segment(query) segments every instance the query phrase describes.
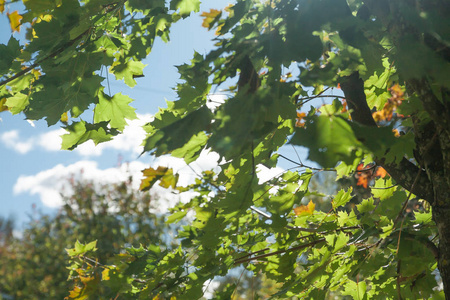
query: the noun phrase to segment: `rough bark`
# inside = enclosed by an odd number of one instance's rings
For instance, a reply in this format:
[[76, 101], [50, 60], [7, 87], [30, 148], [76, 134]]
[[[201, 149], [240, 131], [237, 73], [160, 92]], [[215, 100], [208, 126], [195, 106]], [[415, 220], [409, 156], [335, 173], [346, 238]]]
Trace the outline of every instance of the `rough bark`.
[[[443, 283], [446, 299], [450, 300], [450, 126], [448, 105], [443, 104], [437, 99], [426, 80], [411, 80], [408, 84], [409, 92], [414, 93], [421, 99], [422, 103], [432, 120], [428, 123], [422, 124], [421, 120], [413, 119], [416, 141], [416, 159], [419, 165], [416, 165], [405, 158], [399, 163], [386, 163], [383, 157], [376, 158], [376, 163], [382, 166], [398, 184], [430, 203], [433, 215], [433, 219], [437, 226], [439, 236], [438, 267]], [[352, 120], [366, 126], [378, 126], [372, 117], [371, 111], [367, 104], [366, 97], [364, 93], [364, 83], [357, 71], [351, 75], [342, 79], [341, 86], [351, 110]], [[418, 180], [414, 183], [417, 176], [419, 176]], [[448, 98], [443, 101], [447, 103]]]
[[[432, 186], [426, 174], [423, 171], [419, 176], [418, 182], [414, 185], [413, 184], [419, 172], [419, 168], [404, 157], [400, 163], [386, 163], [384, 157], [380, 157], [376, 159], [376, 163], [382, 166], [398, 184], [414, 194], [426, 200], [431, 199], [433, 196]], [[353, 121], [363, 125], [375, 127], [377, 125], [372, 116], [371, 111], [367, 104], [366, 97], [364, 91], [364, 83], [357, 71], [351, 75], [343, 79], [340, 84], [346, 98], [351, 114]]]

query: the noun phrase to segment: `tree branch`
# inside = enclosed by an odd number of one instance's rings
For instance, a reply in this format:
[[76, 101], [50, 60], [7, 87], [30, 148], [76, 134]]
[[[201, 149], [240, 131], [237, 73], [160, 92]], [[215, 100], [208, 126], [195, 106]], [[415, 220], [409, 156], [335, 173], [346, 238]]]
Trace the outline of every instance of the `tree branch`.
[[302, 249], [313, 246], [320, 243], [325, 242], [325, 238], [321, 238], [321, 239], [316, 240], [309, 243], [300, 245], [298, 246], [283, 250], [280, 250], [260, 255], [244, 259], [236, 259], [234, 263], [235, 265], [248, 262], [262, 258], [271, 256], [283, 253], [286, 253], [299, 250]]
[[34, 63], [28, 67], [24, 69], [12, 76], [2, 81], [0, 81], [0, 87], [20, 77], [21, 76], [26, 74], [38, 66], [43, 62], [51, 58], [53, 58], [67, 49], [80, 39], [90, 32], [91, 28], [90, 26], [89, 28], [79, 35], [72, 40], [71, 40], [48, 55], [38, 60]]
[[[379, 157], [374, 159], [377, 165], [381, 165], [390, 175], [396, 182], [409, 191], [423, 199], [427, 200], [428, 202], [432, 203], [434, 198], [434, 194], [432, 189], [432, 185], [425, 173], [426, 172], [421, 172], [416, 185], [413, 184], [419, 171], [418, 167], [407, 159], [403, 158], [399, 163], [387, 163], [385, 157]], [[367, 104], [366, 97], [364, 91], [364, 82], [359, 76], [359, 72], [355, 72], [349, 76], [342, 78], [340, 85], [345, 95], [351, 114], [352, 120], [362, 125], [374, 127], [377, 125], [372, 116], [371, 110]]]

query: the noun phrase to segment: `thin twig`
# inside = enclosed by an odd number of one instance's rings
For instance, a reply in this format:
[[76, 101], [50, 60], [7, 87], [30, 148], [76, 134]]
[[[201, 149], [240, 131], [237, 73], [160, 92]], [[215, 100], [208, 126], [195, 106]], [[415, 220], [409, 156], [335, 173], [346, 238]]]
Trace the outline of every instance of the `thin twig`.
[[[402, 216], [405, 209], [410, 198], [412, 194], [413, 193], [409, 192], [408, 196], [403, 205], [401, 210], [397, 216], [394, 222], [394, 224], [393, 228], [395, 228], [395, 226], [398, 222]], [[420, 177], [422, 170], [419, 168], [417, 175], [411, 187], [411, 190], [413, 190]]]
[[12, 76], [0, 82], [0, 87], [20, 77], [21, 76], [26, 74], [32, 70], [40, 64], [46, 60], [54, 57], [70, 47], [71, 46], [77, 41], [82, 38], [85, 34], [89, 33], [92, 28], [91, 27], [76, 37], [75, 38], [48, 55], [39, 60], [38, 60], [30, 66], [26, 68]]
[[393, 188], [399, 185], [400, 184], [394, 184], [394, 185], [387, 187], [371, 187], [371, 189], [385, 190]]
[[253, 206], [250, 206], [250, 209], [254, 211], [264, 217], [268, 219], [271, 219], [271, 216], [260, 210]]
[[325, 238], [322, 238], [315, 241], [305, 244], [300, 245], [295, 247], [284, 250], [280, 250], [257, 256], [256, 256], [241, 260], [235, 260], [234, 265], [249, 262], [254, 260], [271, 256], [279, 254], [286, 253], [299, 250], [305, 248], [324, 242], [325, 242]]

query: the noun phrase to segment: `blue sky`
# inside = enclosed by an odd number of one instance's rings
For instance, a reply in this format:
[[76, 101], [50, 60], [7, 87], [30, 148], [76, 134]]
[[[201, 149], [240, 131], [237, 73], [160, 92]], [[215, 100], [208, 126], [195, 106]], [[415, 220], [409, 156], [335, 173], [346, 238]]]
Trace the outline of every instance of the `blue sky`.
[[[163, 157], [156, 160], [148, 155], [138, 156], [141, 150], [140, 145], [145, 135], [140, 126], [150, 120], [152, 115], [157, 112], [158, 107], [165, 107], [165, 100], [175, 100], [175, 94], [172, 89], [180, 79], [174, 66], [190, 61], [194, 50], [205, 55], [212, 47], [213, 32], [209, 32], [201, 26], [201, 19], [198, 15], [174, 24], [171, 31], [171, 41], [167, 44], [158, 40], [149, 56], [144, 62], [147, 66], [144, 71], [145, 77], [137, 79], [137, 84], [133, 89], [120, 82], [115, 82], [110, 75], [111, 93], [121, 92], [136, 100], [131, 105], [135, 107], [140, 119], [129, 122], [130, 126], [125, 129], [124, 134], [110, 142], [94, 147], [92, 142], [84, 144], [73, 151], [60, 151], [60, 135], [65, 132], [57, 126], [48, 128], [44, 120], [36, 121], [31, 124], [24, 119], [24, 114], [12, 115], [8, 112], [0, 113], [0, 155], [1, 159], [0, 176], [0, 216], [5, 217], [12, 216], [16, 221], [16, 225], [20, 228], [33, 212], [32, 206], [45, 213], [55, 211], [61, 203], [60, 193], [70, 193], [67, 183], [67, 177], [76, 176], [108, 183], [126, 179], [130, 175], [136, 176], [136, 184], [139, 184], [140, 171], [151, 165], [169, 165], [179, 172], [182, 183], [188, 183], [194, 176], [194, 172], [179, 160]], [[193, 167], [198, 170], [213, 168], [219, 158], [213, 154], [205, 154]], [[0, 16], [0, 42], [7, 43], [11, 33], [5, 14]], [[229, 4], [230, 0], [205, 0], [201, 7], [201, 11], [207, 11], [211, 8], [223, 8]], [[295, 159], [297, 153], [292, 149], [285, 149], [286, 156]], [[272, 176], [281, 170], [268, 171], [266, 176]], [[160, 207], [165, 208], [171, 200], [166, 192], [167, 204]], [[13, 11], [17, 8], [6, 6], [5, 11]]]

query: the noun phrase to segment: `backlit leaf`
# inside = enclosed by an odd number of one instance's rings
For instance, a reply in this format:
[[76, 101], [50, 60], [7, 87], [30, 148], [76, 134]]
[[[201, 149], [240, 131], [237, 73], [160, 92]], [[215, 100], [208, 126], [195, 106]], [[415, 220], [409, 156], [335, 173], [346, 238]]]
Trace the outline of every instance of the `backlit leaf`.
[[14, 32], [15, 31], [20, 32], [20, 27], [22, 18], [24, 18], [17, 12], [19, 11], [15, 11], [11, 13], [7, 13], [8, 18], [9, 18], [11, 30]]
[[118, 62], [114, 64], [110, 71], [114, 74], [117, 80], [123, 79], [126, 84], [131, 87], [133, 87], [137, 84], [134, 78], [137, 76], [143, 75], [143, 70], [145, 66], [142, 62], [130, 60], [131, 61], [125, 62], [127, 63], [122, 62]]
[[108, 141], [112, 139], [112, 137], [118, 134], [117, 130], [108, 128], [108, 122], [102, 122], [95, 124], [86, 123], [86, 122], [82, 120], [79, 122], [75, 122], [72, 124], [65, 127], [65, 128], [69, 133], [63, 135], [61, 148], [65, 150], [73, 150], [79, 145], [91, 139], [95, 144]]
[[350, 187], [347, 191], [341, 190], [338, 192], [332, 201], [333, 208], [335, 209], [341, 206], [343, 206], [349, 201], [352, 199], [352, 193], [353, 189], [351, 188]]
[[157, 169], [149, 168], [142, 171], [144, 178], [141, 182], [140, 190], [144, 191], [149, 190], [159, 179], [160, 183], [159, 185], [165, 188], [169, 188], [170, 187], [175, 188], [178, 180], [179, 174], [173, 174], [173, 169], [165, 167], [159, 166]]
[[171, 0], [170, 5], [171, 9], [179, 9], [180, 14], [183, 16], [187, 16], [192, 12], [198, 12], [200, 8], [200, 0]]
[[120, 93], [116, 94], [112, 97], [109, 96], [103, 93], [99, 93], [99, 102], [96, 106], [94, 110], [94, 120], [97, 124], [103, 121], [108, 121], [111, 126], [119, 130], [123, 130], [127, 124], [126, 119], [131, 120], [136, 119], [135, 109], [127, 105], [134, 100], [127, 96]]
[[315, 204], [314, 204], [311, 199], [307, 205], [303, 205], [294, 208], [294, 211], [297, 216], [310, 215], [312, 215], [314, 212], [315, 208]]

